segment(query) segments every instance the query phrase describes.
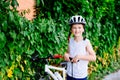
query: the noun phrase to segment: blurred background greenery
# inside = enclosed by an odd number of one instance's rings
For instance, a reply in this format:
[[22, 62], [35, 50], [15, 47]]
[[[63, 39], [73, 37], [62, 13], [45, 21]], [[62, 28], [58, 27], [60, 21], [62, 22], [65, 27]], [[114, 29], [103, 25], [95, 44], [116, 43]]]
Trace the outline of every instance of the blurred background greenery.
[[[45, 57], [50, 54], [55, 54], [57, 53], [63, 55], [67, 48], [67, 37], [69, 32], [69, 28], [68, 21], [71, 16], [77, 14], [81, 15], [85, 18], [87, 23], [86, 28], [86, 37], [90, 39], [95, 51], [96, 51], [97, 58], [96, 62], [90, 63], [89, 66], [89, 77], [88, 75], [89, 80], [98, 80], [102, 79], [103, 76], [109, 73], [113, 72], [118, 69], [120, 69], [120, 8], [119, 10], [120, 5], [120, 1], [118, 0], [54, 0], [56, 1], [50, 0], [36, 0], [36, 7], [35, 5], [36, 13], [36, 17], [31, 21], [27, 20], [26, 18], [19, 15], [17, 10], [15, 9], [18, 5], [17, 1], [15, 0], [1, 0], [0, 3], [1, 7], [0, 8], [0, 58], [0, 80], [36, 80], [37, 78], [35, 72], [37, 68], [34, 66], [30, 59], [34, 53], [39, 54], [39, 57]], [[33, 64], [41, 68], [44, 66], [41, 64]], [[57, 62], [57, 65], [59, 61], [55, 61], [55, 65]], [[44, 73], [44, 71], [40, 71], [40, 73]]]

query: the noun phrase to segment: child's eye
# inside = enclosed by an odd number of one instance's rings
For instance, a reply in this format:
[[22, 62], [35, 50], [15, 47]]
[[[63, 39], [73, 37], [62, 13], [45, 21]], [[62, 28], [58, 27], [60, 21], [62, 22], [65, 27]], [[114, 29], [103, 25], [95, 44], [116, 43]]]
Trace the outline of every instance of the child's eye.
[[73, 27], [73, 29], [76, 29], [76, 27]]

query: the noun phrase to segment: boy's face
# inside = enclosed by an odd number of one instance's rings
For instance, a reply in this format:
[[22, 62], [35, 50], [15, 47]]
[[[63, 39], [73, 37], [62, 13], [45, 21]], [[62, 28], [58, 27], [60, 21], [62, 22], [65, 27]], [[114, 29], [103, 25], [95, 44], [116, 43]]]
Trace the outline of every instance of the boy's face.
[[71, 30], [72, 33], [75, 37], [82, 36], [82, 34], [84, 31], [84, 26], [81, 24], [73, 24]]

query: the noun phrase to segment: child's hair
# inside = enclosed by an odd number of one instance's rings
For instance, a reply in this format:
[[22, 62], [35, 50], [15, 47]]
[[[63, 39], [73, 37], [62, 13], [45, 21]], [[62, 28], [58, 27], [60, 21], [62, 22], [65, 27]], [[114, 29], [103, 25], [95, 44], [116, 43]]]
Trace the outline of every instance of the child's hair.
[[[69, 31], [68, 38], [68, 43], [69, 41], [72, 33], [71, 32], [71, 31]], [[72, 27], [70, 27], [70, 30], [71, 30]]]
[[[72, 16], [69, 21], [70, 29], [71, 30], [73, 24], [82, 24], [84, 28], [84, 34], [86, 35], [85, 26], [86, 22], [84, 18], [83, 17], [79, 15], [74, 15], [76, 16]], [[71, 35], [71, 31], [70, 30], [68, 37], [68, 42], [69, 40]], [[85, 40], [86, 38], [86, 36], [82, 39]]]

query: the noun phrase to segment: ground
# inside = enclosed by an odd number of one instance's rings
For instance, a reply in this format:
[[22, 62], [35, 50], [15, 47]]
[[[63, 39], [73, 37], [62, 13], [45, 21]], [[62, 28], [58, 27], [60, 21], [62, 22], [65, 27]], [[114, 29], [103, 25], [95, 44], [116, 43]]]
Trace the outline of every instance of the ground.
[[110, 74], [106, 76], [105, 76], [103, 80], [120, 80], [120, 70], [118, 70], [118, 71]]

